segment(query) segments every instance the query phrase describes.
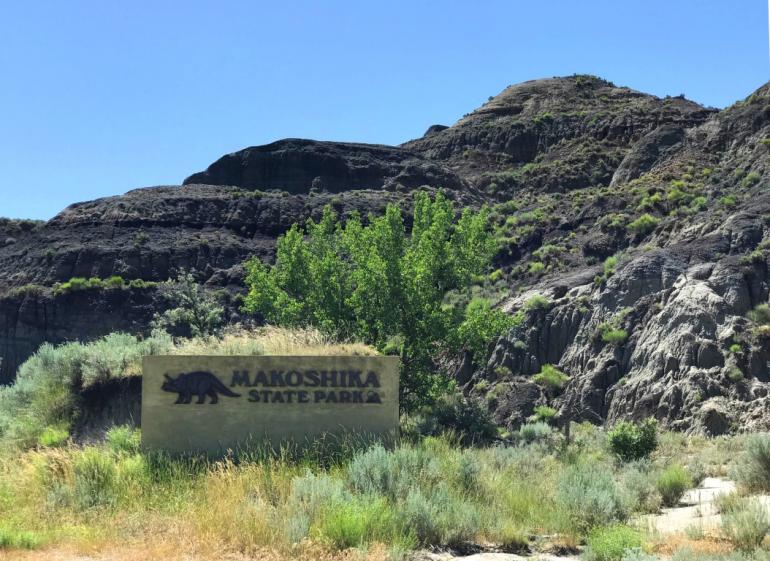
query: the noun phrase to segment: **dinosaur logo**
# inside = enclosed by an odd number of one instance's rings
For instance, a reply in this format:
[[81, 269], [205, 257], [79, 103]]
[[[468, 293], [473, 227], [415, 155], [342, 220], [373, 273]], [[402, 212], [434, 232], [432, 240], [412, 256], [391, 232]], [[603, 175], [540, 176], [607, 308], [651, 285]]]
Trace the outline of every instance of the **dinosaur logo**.
[[216, 404], [218, 401], [218, 393], [230, 397], [240, 397], [240, 394], [235, 393], [228, 389], [213, 373], [202, 371], [195, 371], [193, 372], [179, 374], [176, 378], [172, 378], [169, 374], [164, 374], [165, 380], [161, 386], [161, 390], [173, 393], [178, 393], [178, 397], [174, 404], [190, 404], [193, 395], [197, 396], [196, 404], [204, 404], [206, 396], [210, 396], [210, 404]]

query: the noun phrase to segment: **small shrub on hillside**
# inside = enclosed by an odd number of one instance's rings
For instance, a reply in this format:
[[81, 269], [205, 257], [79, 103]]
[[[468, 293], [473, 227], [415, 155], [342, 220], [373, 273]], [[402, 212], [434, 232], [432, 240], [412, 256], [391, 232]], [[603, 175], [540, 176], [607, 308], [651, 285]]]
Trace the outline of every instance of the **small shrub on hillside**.
[[586, 561], [622, 561], [627, 551], [641, 548], [642, 544], [642, 537], [639, 531], [628, 526], [622, 525], [614, 525], [604, 528], [599, 528], [593, 531], [589, 536], [587, 540], [587, 551], [585, 557]]
[[551, 303], [549, 299], [537, 293], [527, 300], [523, 307], [527, 310], [545, 310], [551, 308]]
[[770, 434], [766, 433], [751, 435], [746, 443], [745, 451], [736, 465], [736, 477], [739, 482], [748, 489], [752, 491], [770, 491]]
[[736, 197], [731, 195], [727, 195], [719, 198], [718, 203], [723, 206], [729, 208], [734, 208], [737, 203]]
[[570, 522], [577, 531], [584, 532], [596, 527], [624, 521], [627, 515], [620, 493], [616, 485], [611, 470], [600, 464], [579, 463], [567, 467], [560, 475], [557, 485], [556, 500], [558, 508], [563, 509]]
[[670, 507], [675, 506], [679, 501], [686, 490], [692, 486], [692, 478], [685, 468], [678, 464], [674, 464], [666, 468], [659, 476], [656, 483], [657, 488], [662, 498], [663, 504]]
[[657, 446], [657, 421], [651, 417], [638, 424], [626, 421], [618, 422], [608, 434], [610, 448], [621, 460], [626, 462], [646, 458], [650, 456]]
[[759, 304], [750, 311], [749, 311], [747, 315], [750, 320], [758, 324], [763, 325], [770, 325], [770, 305], [766, 304]]
[[561, 390], [566, 385], [570, 378], [551, 364], [544, 364], [541, 368], [540, 372], [534, 375], [532, 379], [534, 382], [552, 391]]
[[756, 499], [744, 501], [742, 505], [729, 512], [722, 515], [722, 530], [737, 549], [748, 552], [756, 549], [763, 541], [770, 530], [770, 517], [766, 506]]
[[614, 272], [617, 266], [619, 258], [616, 254], [605, 259], [603, 266], [605, 278], [611, 276]]
[[627, 228], [630, 233], [643, 236], [651, 232], [656, 228], [660, 221], [659, 219], [647, 213], [645, 213], [627, 225]]
[[518, 434], [520, 440], [528, 444], [535, 442], [546, 440], [552, 435], [553, 431], [551, 427], [547, 423], [540, 421], [538, 422], [525, 424], [520, 427]]
[[608, 329], [603, 331], [601, 335], [602, 341], [606, 343], [615, 344], [619, 345], [627, 341], [629, 335], [627, 331], [623, 329]]
[[552, 424], [555, 418], [557, 413], [556, 409], [544, 405], [535, 407], [532, 417], [532, 420], [536, 422], [543, 422], [548, 424]]
[[528, 273], [538, 275], [543, 273], [546, 268], [545, 264], [539, 261], [531, 261], [528, 266]]
[[756, 172], [751, 172], [745, 176], [741, 182], [742, 187], [750, 187], [758, 183], [761, 179], [761, 175]]
[[192, 273], [183, 271], [175, 279], [167, 281], [158, 285], [160, 294], [171, 304], [171, 308], [155, 316], [154, 325], [158, 328], [196, 337], [212, 335], [220, 329], [224, 322], [224, 309], [217, 301], [214, 295], [200, 284], [196, 282]]

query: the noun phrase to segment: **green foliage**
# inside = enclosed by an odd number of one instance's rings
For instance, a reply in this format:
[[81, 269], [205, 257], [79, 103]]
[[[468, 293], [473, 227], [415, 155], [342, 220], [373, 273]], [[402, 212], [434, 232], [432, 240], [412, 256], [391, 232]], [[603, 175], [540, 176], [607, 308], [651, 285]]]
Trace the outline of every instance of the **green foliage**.
[[724, 533], [737, 549], [746, 552], [752, 551], [759, 547], [770, 530], [770, 516], [766, 506], [756, 499], [749, 499], [744, 501], [728, 512], [722, 515], [722, 529]]
[[0, 438], [7, 443], [14, 443], [24, 446], [34, 445], [45, 432], [49, 432], [46, 439], [55, 437], [49, 429], [68, 427], [78, 410], [78, 393], [85, 387], [111, 379], [141, 374], [141, 356], [168, 352], [173, 346], [170, 336], [157, 332], [143, 341], [127, 334], [115, 333], [89, 343], [68, 343], [56, 347], [47, 343], [42, 345], [37, 352], [20, 366], [16, 379], [12, 385], [0, 387]]
[[463, 445], [480, 444], [492, 441], [497, 436], [497, 428], [488, 410], [475, 400], [464, 396], [458, 392], [453, 392], [439, 397], [433, 403], [421, 407], [413, 418], [414, 430], [418, 436], [439, 436], [447, 432], [453, 433]]
[[570, 523], [578, 531], [584, 532], [596, 527], [624, 521], [627, 515], [620, 492], [611, 473], [604, 465], [582, 462], [568, 467], [561, 474], [557, 483], [556, 500], [558, 508], [562, 509]]
[[[312, 325], [339, 338], [361, 340], [382, 349], [393, 336], [403, 336], [402, 359], [401, 403], [407, 410], [429, 402], [448, 388], [448, 380], [436, 372], [434, 357], [442, 350], [455, 350], [454, 344], [468, 339], [477, 351], [481, 337], [499, 335], [487, 329], [483, 334], [472, 326], [486, 314], [499, 328], [508, 324], [502, 317], [478, 304], [471, 310], [471, 317], [442, 305], [445, 294], [452, 290], [469, 290], [473, 279], [487, 270], [497, 246], [488, 228], [488, 209], [475, 212], [466, 208], [455, 222], [454, 204], [439, 192], [433, 200], [425, 191], [415, 194], [413, 227], [411, 237], [406, 236], [401, 210], [390, 204], [382, 217], [370, 216], [366, 226], [355, 214], [344, 223], [339, 223], [330, 207], [325, 208], [320, 222], [309, 220], [304, 231], [297, 224], [278, 240], [275, 266], [267, 266], [255, 258], [247, 263], [247, 284], [249, 291], [244, 301], [244, 310], [260, 316], [268, 322], [285, 326]], [[457, 336], [456, 329], [467, 319], [463, 337]]]
[[748, 489], [752, 491], [761, 491], [765, 492], [770, 491], [770, 434], [766, 433], [751, 435], [746, 443], [746, 447], [741, 459], [737, 464], [736, 471], [736, 477], [739, 482]]
[[43, 430], [38, 437], [38, 445], [44, 447], [58, 447], [65, 444], [69, 437], [69, 431], [64, 428], [55, 426], [50, 426], [43, 429]]
[[546, 268], [545, 264], [539, 261], [531, 261], [528, 266], [528, 272], [531, 274], [538, 275], [544, 272]]
[[528, 444], [535, 442], [546, 440], [552, 435], [553, 431], [551, 427], [546, 422], [538, 421], [537, 422], [524, 424], [520, 428], [518, 434], [520, 440]]
[[487, 356], [490, 343], [519, 323], [517, 318], [497, 309], [492, 309], [489, 300], [475, 297], [467, 306], [464, 319], [456, 328], [457, 346], [472, 351], [474, 365], [479, 366]]
[[750, 320], [758, 324], [763, 325], [770, 325], [770, 305], [766, 304], [760, 304], [749, 311], [747, 315]]
[[611, 276], [614, 272], [617, 266], [619, 258], [616, 254], [605, 259], [603, 267], [604, 269], [604, 273], [605, 277]]
[[587, 552], [585, 556], [587, 561], [623, 561], [625, 553], [632, 550], [642, 547], [642, 537], [640, 531], [625, 525], [613, 525], [603, 528], [598, 528], [589, 535], [587, 542]]
[[760, 173], [754, 172], [750, 172], [742, 179], [741, 183], [742, 187], [750, 187], [756, 184], [760, 181], [761, 177]]
[[569, 377], [552, 365], [548, 364], [544, 364], [541, 368], [540, 372], [534, 375], [532, 379], [534, 382], [550, 390], [561, 390], [567, 383], [569, 381]]
[[128, 426], [116, 426], [111, 428], [106, 432], [105, 439], [108, 449], [114, 454], [135, 454], [140, 451], [141, 439], [140, 432], [135, 428]]
[[657, 421], [651, 417], [638, 424], [626, 421], [620, 421], [608, 433], [608, 440], [611, 450], [624, 462], [643, 459], [650, 456], [657, 446]]
[[735, 382], [739, 382], [745, 378], [743, 371], [739, 367], [735, 366], [728, 367], [727, 376], [728, 380]]
[[116, 465], [111, 456], [101, 449], [93, 447], [87, 447], [75, 456], [73, 463], [74, 483], [74, 494], [77, 504], [84, 509], [100, 506], [108, 506], [114, 504], [117, 479], [117, 470]]
[[527, 301], [524, 305], [524, 309], [529, 310], [545, 310], [550, 309], [551, 305], [551, 301], [547, 298], [539, 294], [535, 294], [530, 298]]
[[33, 532], [1, 527], [0, 528], [0, 549], [34, 549], [43, 545], [43, 539], [37, 533]]
[[640, 216], [636, 219], [628, 224], [627, 227], [628, 231], [633, 234], [643, 236], [653, 231], [659, 223], [659, 219], [647, 213]]
[[613, 329], [610, 325], [606, 328], [601, 330], [601, 340], [606, 343], [615, 344], [619, 345], [625, 343], [629, 336], [627, 331], [623, 329]]
[[691, 487], [693, 483], [690, 475], [685, 468], [678, 464], [674, 464], [667, 467], [658, 477], [656, 484], [664, 505], [670, 507], [675, 506], [679, 501], [687, 489]]
[[150, 281], [144, 281], [140, 279], [135, 279], [127, 282], [120, 276], [114, 275], [105, 279], [94, 277], [87, 279], [80, 277], [73, 277], [68, 281], [61, 283], [55, 283], [53, 286], [53, 291], [55, 295], [61, 295], [73, 292], [93, 290], [141, 289], [155, 287], [157, 283]]
[[166, 281], [158, 285], [159, 292], [171, 306], [161, 314], [156, 314], [153, 323], [155, 327], [166, 331], [177, 332], [195, 337], [212, 335], [220, 329], [224, 322], [224, 309], [217, 301], [213, 294], [196, 282], [194, 276], [188, 271], [181, 271], [175, 279]]
[[557, 411], [553, 407], [543, 405], [535, 407], [533, 416], [533, 420], [537, 422], [543, 422], [549, 424], [551, 424], [555, 419]]
[[362, 546], [373, 541], [385, 538], [385, 532], [394, 526], [393, 518], [394, 514], [384, 499], [380, 498], [371, 499], [363, 498], [356, 498], [355, 500], [330, 506], [319, 519], [318, 523], [311, 530], [311, 535], [315, 535], [336, 549], [344, 549]]
[[729, 208], [734, 208], [737, 204], [737, 200], [735, 196], [731, 195], [726, 195], [718, 198], [718, 203], [723, 206]]

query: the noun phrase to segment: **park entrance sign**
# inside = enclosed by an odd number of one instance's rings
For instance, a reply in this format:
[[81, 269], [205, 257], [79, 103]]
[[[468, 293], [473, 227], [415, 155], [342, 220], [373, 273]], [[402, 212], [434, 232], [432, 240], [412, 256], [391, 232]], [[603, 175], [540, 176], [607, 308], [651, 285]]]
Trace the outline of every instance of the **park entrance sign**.
[[398, 358], [377, 356], [146, 356], [143, 361], [142, 402], [141, 422], [143, 447], [176, 453], [198, 451], [219, 454], [247, 443], [266, 439], [275, 444], [290, 440], [302, 443], [326, 433], [336, 434], [353, 432], [371, 435], [394, 436], [398, 425]]

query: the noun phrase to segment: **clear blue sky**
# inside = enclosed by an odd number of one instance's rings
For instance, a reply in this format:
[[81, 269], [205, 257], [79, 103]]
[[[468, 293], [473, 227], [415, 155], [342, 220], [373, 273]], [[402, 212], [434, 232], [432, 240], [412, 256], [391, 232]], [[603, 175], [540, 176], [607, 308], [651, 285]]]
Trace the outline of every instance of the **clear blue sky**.
[[289, 136], [395, 144], [421, 135], [431, 123], [450, 124], [508, 85], [533, 78], [580, 73], [598, 74], [619, 84], [660, 95], [683, 93], [699, 102], [720, 108], [744, 97], [768, 80], [767, 4], [762, 0], [667, 0], [335, 1], [104, 1], [2, 2], [0, 25], [0, 216], [49, 218], [70, 203], [120, 193], [136, 187], [178, 183], [225, 153]]

